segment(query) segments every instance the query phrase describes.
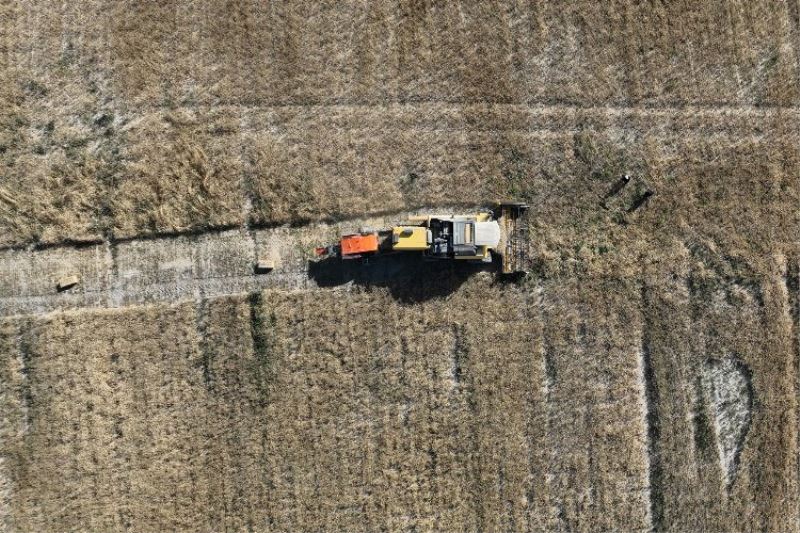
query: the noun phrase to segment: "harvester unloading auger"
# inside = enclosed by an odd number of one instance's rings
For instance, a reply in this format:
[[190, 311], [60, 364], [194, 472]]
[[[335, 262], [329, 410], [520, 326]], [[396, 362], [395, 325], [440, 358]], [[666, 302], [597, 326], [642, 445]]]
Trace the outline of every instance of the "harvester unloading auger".
[[405, 223], [381, 230], [363, 229], [356, 233], [343, 235], [339, 243], [315, 249], [318, 256], [332, 256], [347, 260], [404, 252], [418, 252], [424, 260], [450, 260], [488, 263], [492, 262], [492, 254], [500, 255], [502, 274], [526, 273], [527, 231], [522, 216], [528, 207], [525, 203], [500, 203], [493, 209], [465, 215], [431, 215], [410, 217]]

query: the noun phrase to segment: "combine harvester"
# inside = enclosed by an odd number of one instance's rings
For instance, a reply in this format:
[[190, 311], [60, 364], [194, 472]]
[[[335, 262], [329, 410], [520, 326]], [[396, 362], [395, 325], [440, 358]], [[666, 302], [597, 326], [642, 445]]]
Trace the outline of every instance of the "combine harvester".
[[529, 208], [525, 203], [499, 203], [495, 209], [466, 215], [431, 215], [410, 217], [408, 222], [383, 230], [363, 229], [356, 233], [343, 235], [337, 244], [316, 248], [316, 255], [322, 257], [338, 257], [344, 260], [357, 259], [399, 253], [418, 253], [423, 260], [450, 260], [483, 263], [492, 263], [492, 254], [502, 257], [501, 270], [502, 274], [518, 274], [526, 272], [526, 254], [527, 232], [521, 216]]

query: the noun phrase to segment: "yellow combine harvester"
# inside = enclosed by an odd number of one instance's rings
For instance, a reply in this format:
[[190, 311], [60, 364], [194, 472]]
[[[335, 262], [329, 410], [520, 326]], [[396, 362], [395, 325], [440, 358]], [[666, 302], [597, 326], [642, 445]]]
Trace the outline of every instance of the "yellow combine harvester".
[[357, 233], [342, 236], [339, 243], [315, 249], [318, 256], [336, 256], [342, 259], [354, 259], [400, 252], [419, 252], [423, 259], [432, 260], [449, 259], [461, 261], [491, 263], [493, 253], [502, 257], [502, 273], [509, 274], [525, 272], [525, 263], [527, 232], [521, 217], [529, 207], [522, 203], [500, 203], [494, 210], [465, 215], [432, 215], [412, 217], [404, 223], [384, 230], [363, 229]]

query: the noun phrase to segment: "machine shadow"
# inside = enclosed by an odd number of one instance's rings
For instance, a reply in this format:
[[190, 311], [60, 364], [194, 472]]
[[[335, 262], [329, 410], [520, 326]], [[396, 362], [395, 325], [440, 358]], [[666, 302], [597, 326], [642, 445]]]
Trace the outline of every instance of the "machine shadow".
[[404, 303], [418, 303], [437, 298], [445, 297], [456, 290], [474, 274], [481, 271], [492, 271], [496, 269], [496, 264], [476, 264], [449, 260], [433, 261], [423, 261], [418, 253], [398, 254], [374, 257], [364, 260], [345, 260], [335, 257], [309, 261], [308, 266], [309, 277], [320, 287], [333, 287], [353, 283], [361, 286], [388, 288], [391, 295], [396, 299]]

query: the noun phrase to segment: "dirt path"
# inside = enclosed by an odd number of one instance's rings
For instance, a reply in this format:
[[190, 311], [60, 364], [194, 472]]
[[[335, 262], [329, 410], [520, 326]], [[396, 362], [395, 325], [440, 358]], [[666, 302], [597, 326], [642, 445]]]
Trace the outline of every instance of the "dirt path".
[[[0, 251], [0, 316], [47, 313], [52, 311], [77, 308], [119, 307], [138, 304], [179, 301], [249, 292], [268, 288], [303, 289], [319, 287], [346, 288], [353, 283], [381, 283], [403, 273], [409, 262], [393, 260], [365, 265], [342, 265], [339, 260], [313, 261], [313, 247], [333, 242], [339, 234], [363, 227], [383, 227], [403, 220], [410, 211], [376, 218], [350, 220], [337, 223], [263, 229], [241, 228], [203, 233], [85, 244], [68, 244], [38, 249]], [[80, 281], [76, 286], [63, 291], [58, 290], [58, 281], [77, 275]], [[273, 260], [276, 268], [269, 272], [258, 272], [255, 265], [260, 260]], [[437, 212], [452, 212], [452, 209], [438, 209]]]

